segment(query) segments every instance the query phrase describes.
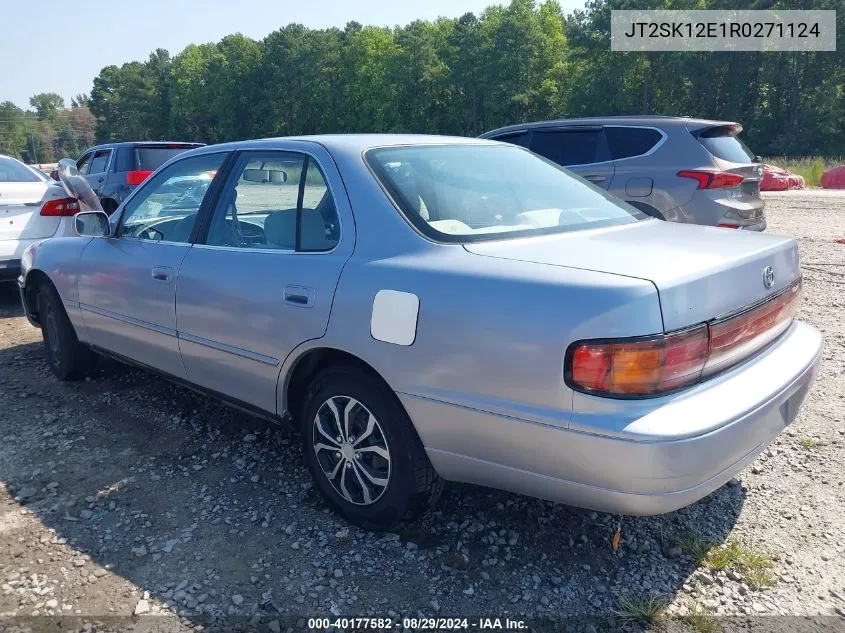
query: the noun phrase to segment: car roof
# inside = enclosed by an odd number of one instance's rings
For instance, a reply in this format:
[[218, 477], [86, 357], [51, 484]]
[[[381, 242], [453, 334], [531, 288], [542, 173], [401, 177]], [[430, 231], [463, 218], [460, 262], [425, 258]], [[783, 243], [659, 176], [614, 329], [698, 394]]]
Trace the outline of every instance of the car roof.
[[495, 142], [477, 138], [452, 136], [405, 134], [326, 134], [324, 135], [313, 135], [269, 138], [231, 142], [215, 145], [209, 145], [186, 152], [185, 156], [195, 154], [201, 154], [224, 150], [231, 151], [250, 149], [273, 149], [282, 142], [318, 143], [331, 153], [361, 153], [371, 148], [414, 145], [473, 144], [495, 144]]
[[564, 127], [584, 125], [653, 126], [663, 129], [682, 126], [688, 129], [695, 129], [706, 127], [738, 125], [735, 122], [686, 117], [655, 115], [615, 115], [600, 117], [588, 117], [539, 121], [511, 125], [491, 130], [480, 136], [484, 138], [509, 132], [517, 132], [525, 130], [549, 127]]
[[124, 147], [135, 147], [154, 146], [171, 145], [197, 147], [203, 147], [204, 143], [180, 141], [121, 141], [119, 142], [112, 142], [104, 143], [88, 148], [86, 152], [94, 150], [119, 148]]

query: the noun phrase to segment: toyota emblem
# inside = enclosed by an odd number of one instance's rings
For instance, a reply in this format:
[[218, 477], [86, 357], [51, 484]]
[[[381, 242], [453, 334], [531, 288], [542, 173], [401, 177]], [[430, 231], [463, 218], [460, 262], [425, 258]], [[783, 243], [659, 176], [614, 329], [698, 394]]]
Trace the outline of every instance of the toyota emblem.
[[766, 288], [770, 288], [773, 286], [775, 278], [774, 274], [774, 270], [772, 266], [766, 266], [763, 271], [763, 282]]

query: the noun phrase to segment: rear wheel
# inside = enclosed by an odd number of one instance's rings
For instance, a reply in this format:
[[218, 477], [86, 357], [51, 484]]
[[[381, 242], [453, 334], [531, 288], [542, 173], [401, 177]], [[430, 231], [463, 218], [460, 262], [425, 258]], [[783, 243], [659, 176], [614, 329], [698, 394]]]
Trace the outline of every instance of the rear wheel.
[[94, 367], [95, 357], [91, 350], [79, 342], [56, 289], [50, 283], [45, 283], [39, 290], [38, 300], [39, 317], [48, 365], [56, 377], [63, 381], [77, 380], [85, 376]]
[[402, 522], [416, 517], [436, 501], [442, 489], [442, 481], [431, 465], [410, 420], [393, 392], [378, 378], [359, 368], [342, 366], [325, 369], [311, 382], [300, 416], [304, 458], [319, 491], [333, 509], [351, 523], [370, 530], [388, 530]]

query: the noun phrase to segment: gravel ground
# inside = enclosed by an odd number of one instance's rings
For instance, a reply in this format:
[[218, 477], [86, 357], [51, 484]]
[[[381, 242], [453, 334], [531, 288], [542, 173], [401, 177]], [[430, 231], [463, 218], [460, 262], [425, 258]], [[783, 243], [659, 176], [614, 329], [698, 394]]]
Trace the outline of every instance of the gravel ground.
[[363, 533], [327, 512], [311, 485], [294, 436], [145, 373], [108, 362], [87, 382], [65, 385], [52, 378], [44, 362], [39, 333], [22, 318], [14, 285], [0, 287], [0, 600], [0, 616], [81, 616], [77, 629], [118, 630], [150, 623], [178, 630], [251, 619], [262, 630], [301, 630], [306, 624], [289, 617], [382, 616], [474, 616], [540, 618], [661, 610], [702, 631], [708, 622], [692, 615], [782, 615], [845, 616], [845, 436], [845, 318], [845, 245], [833, 241], [845, 237], [845, 195], [804, 190], [766, 196], [770, 230], [798, 238], [805, 268], [805, 297], [801, 316], [823, 330], [826, 344], [819, 376], [797, 421], [754, 464], [726, 486], [692, 507], [661, 517], [623, 519], [619, 552], [612, 551], [616, 518], [483, 488], [449, 484], [435, 511], [398, 534]]

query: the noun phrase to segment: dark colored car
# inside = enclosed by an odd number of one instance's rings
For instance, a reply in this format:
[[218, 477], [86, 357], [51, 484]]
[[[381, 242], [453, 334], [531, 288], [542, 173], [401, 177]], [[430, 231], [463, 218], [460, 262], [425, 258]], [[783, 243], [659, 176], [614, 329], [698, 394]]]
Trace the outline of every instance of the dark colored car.
[[566, 168], [651, 216], [670, 221], [761, 231], [765, 229], [764, 202], [761, 198], [759, 186], [762, 175], [760, 160], [738, 137], [743, 127], [735, 122], [664, 116], [629, 116], [625, 117], [603, 117], [537, 122], [510, 126], [487, 132], [481, 137], [522, 146]]
[[175, 156], [187, 150], [203, 146], [201, 143], [167, 142], [121, 142], [104, 144], [90, 148], [77, 161], [77, 168], [80, 174], [84, 175], [100, 199], [104, 210], [110, 215], [121, 204], [128, 194], [160, 166]]

